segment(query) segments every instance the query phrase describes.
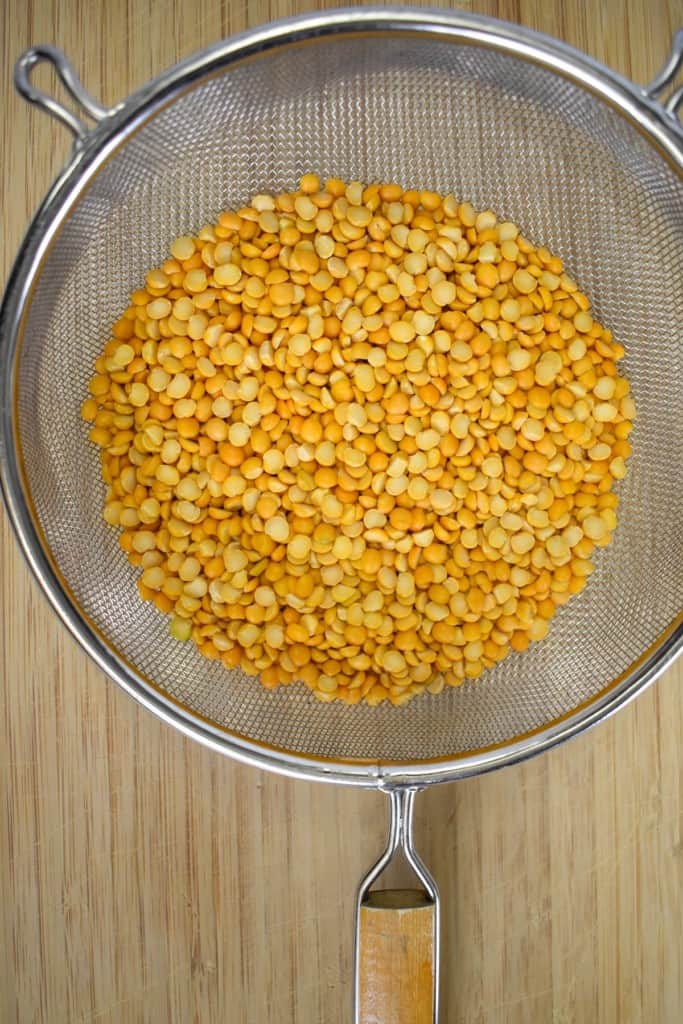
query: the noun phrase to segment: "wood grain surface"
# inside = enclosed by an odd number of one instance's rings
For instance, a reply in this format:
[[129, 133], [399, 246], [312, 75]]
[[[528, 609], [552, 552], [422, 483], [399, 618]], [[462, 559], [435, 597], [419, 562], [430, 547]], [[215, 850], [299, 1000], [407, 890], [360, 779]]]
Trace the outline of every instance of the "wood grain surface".
[[[353, 904], [357, 881], [384, 843], [383, 796], [286, 780], [238, 766], [195, 745], [145, 713], [94, 668], [55, 619], [19, 554], [2, 512], [0, 559], [2, 602], [0, 797], [0, 1021], [4, 1024], [350, 1024]], [[679, 665], [610, 722], [544, 757], [494, 775], [429, 791], [417, 801], [417, 845], [438, 880], [444, 900], [442, 1020], [448, 1024], [676, 1024], [683, 1019], [682, 679]], [[48, 41], [64, 48], [92, 93], [110, 105], [178, 59], [217, 39], [269, 19], [313, 8], [297, 0], [259, 0], [246, 4], [221, 0], [2, 0], [2, 214], [1, 278], [4, 282], [27, 221], [68, 153], [68, 133], [13, 95], [10, 69], [22, 48]], [[642, 83], [659, 67], [683, 13], [680, 0], [490, 0], [461, 5], [516, 21], [559, 36]], [[42, 68], [37, 80], [49, 86], [50, 74]]]

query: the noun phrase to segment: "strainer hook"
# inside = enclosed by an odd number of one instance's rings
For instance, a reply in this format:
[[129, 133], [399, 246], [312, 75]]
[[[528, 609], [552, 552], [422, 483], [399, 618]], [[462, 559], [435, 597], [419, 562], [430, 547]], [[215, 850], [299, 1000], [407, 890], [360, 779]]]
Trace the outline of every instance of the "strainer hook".
[[652, 100], [659, 100], [663, 105], [666, 112], [672, 117], [676, 117], [683, 103], [683, 86], [677, 87], [665, 101], [661, 97], [664, 92], [673, 82], [683, 66], [683, 28], [680, 28], [674, 35], [669, 55], [664, 65], [658, 73], [645, 88], [645, 94]]
[[96, 101], [86, 90], [65, 54], [59, 48], [45, 44], [29, 47], [17, 60], [14, 71], [14, 84], [20, 95], [30, 103], [45, 111], [65, 125], [74, 134], [76, 147], [81, 146], [91, 131], [90, 126], [75, 113], [58, 100], [32, 84], [30, 75], [37, 64], [45, 62], [51, 64], [60, 81], [81, 110], [97, 123], [113, 112]]

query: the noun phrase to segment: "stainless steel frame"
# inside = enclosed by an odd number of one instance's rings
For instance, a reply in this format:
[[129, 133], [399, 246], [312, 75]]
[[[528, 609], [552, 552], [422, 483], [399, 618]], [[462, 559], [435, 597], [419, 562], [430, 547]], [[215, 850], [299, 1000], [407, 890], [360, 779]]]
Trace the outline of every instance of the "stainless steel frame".
[[[52, 186], [28, 230], [9, 279], [0, 312], [0, 482], [11, 521], [31, 569], [63, 622], [98, 665], [146, 708], [187, 735], [216, 750], [244, 762], [297, 777], [380, 788], [445, 781], [465, 777], [521, 761], [577, 734], [623, 706], [663, 671], [683, 645], [683, 622], [676, 621], [634, 668], [577, 711], [501, 747], [483, 749], [443, 760], [370, 766], [356, 762], [331, 762], [269, 747], [217, 729], [164, 696], [130, 671], [93, 627], [84, 620], [44, 547], [27, 495], [13, 414], [17, 347], [27, 303], [43, 257], [88, 182], [115, 149], [162, 106], [172, 101], [201, 77], [265, 51], [330, 34], [423, 34], [499, 50], [562, 74], [603, 99], [642, 130], [683, 174], [683, 129], [677, 115], [683, 101], [683, 87], [675, 91], [664, 106], [658, 100], [683, 64], [683, 29], [677, 33], [667, 63], [648, 87], [639, 87], [580, 52], [556, 40], [516, 25], [472, 15], [405, 8], [361, 8], [312, 14], [259, 28], [213, 46], [170, 69], [108, 111], [88, 95], [64, 54], [50, 46], [30, 48], [17, 62], [14, 84], [23, 96], [64, 123], [75, 137], [71, 159]], [[96, 124], [91, 130], [80, 117], [30, 84], [30, 71], [39, 60], [51, 62], [73, 99]]]

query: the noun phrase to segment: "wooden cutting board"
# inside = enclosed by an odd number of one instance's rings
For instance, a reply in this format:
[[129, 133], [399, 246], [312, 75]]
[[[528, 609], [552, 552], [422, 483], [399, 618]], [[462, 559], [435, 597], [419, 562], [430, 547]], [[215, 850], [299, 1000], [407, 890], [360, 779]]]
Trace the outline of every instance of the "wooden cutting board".
[[[0, 539], [2, 744], [0, 751], [0, 1022], [9, 1024], [350, 1024], [353, 896], [359, 878], [384, 841], [382, 796], [289, 781], [235, 765], [191, 743], [147, 715], [91, 665], [58, 623], [21, 560], [3, 512]], [[544, 757], [505, 772], [428, 792], [417, 803], [417, 844], [436, 876], [444, 898], [443, 1021], [449, 1024], [677, 1024], [683, 1017], [682, 679], [675, 667], [641, 698], [603, 726]], [[21, 50], [33, 42], [52, 42], [65, 49], [92, 93], [109, 105], [184, 55], [247, 26], [314, 7], [298, 0], [130, 3], [125, 0], [2, 0], [2, 280], [6, 277], [23, 230], [69, 150], [66, 132], [16, 98], [8, 72]], [[683, 12], [679, 0], [492, 0], [461, 5], [555, 34], [642, 83], [660, 66]]]

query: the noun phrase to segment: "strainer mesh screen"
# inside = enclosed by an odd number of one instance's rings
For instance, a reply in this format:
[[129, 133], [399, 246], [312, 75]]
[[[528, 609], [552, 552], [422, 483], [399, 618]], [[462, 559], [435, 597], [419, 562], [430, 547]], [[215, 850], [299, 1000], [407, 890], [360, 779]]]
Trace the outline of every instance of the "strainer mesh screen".
[[[467, 44], [394, 36], [356, 40], [339, 38], [278, 50], [202, 82], [155, 116], [120, 148], [95, 178], [48, 255], [28, 313], [19, 370], [18, 407], [21, 440], [31, 497], [53, 557], [82, 609], [135, 671], [217, 726], [290, 751], [336, 758], [417, 760], [452, 755], [513, 738], [572, 709], [625, 670], [674, 618], [680, 604], [683, 521], [680, 473], [682, 440], [681, 311], [683, 307], [683, 199], [679, 178], [657, 150], [618, 114], [568, 80], [512, 57]], [[558, 253], [593, 302], [597, 315], [627, 348], [626, 368], [639, 409], [628, 478], [621, 487], [620, 525], [585, 592], [559, 612], [548, 638], [523, 655], [513, 655], [481, 679], [435, 697], [424, 695], [403, 709], [320, 705], [301, 684], [268, 693], [252, 679], [201, 658], [193, 646], [169, 640], [167, 620], [137, 598], [136, 576], [101, 517], [104, 490], [97, 457], [78, 414], [94, 360], [109, 336], [108, 328], [148, 268], [163, 260], [175, 235], [198, 229], [226, 207], [242, 205], [256, 191], [292, 189], [305, 170], [368, 181], [382, 179], [456, 194], [518, 223], [526, 236]]]

